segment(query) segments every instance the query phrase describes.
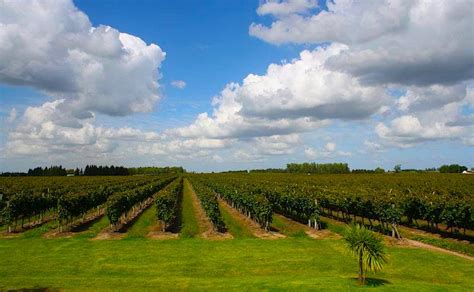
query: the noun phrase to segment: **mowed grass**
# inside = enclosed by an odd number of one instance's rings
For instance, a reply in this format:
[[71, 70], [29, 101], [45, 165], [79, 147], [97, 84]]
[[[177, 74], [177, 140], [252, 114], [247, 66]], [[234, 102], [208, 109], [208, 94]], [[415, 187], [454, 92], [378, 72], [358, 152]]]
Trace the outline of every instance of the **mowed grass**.
[[108, 227], [110, 223], [109, 218], [105, 215], [104, 215], [90, 223], [88, 226], [81, 226], [86, 230], [77, 233], [74, 237], [81, 238], [92, 238], [96, 236], [104, 229]]
[[155, 204], [152, 204], [141, 214], [139, 216], [127, 230], [127, 237], [131, 238], [136, 237], [146, 237], [151, 230], [151, 226], [159, 224], [156, 213], [156, 208]]
[[280, 215], [276, 214], [274, 214], [271, 226], [276, 229], [281, 233], [287, 236], [294, 237], [306, 237], [307, 235], [306, 236], [304, 225], [298, 223], [294, 221], [292, 221]]
[[190, 187], [188, 180], [184, 180], [183, 185], [182, 201], [181, 216], [181, 225], [180, 238], [192, 238], [197, 236], [201, 231], [199, 227], [191, 196], [192, 189]]
[[253, 238], [255, 237], [251, 231], [246, 225], [241, 222], [227, 211], [223, 204], [219, 204], [219, 208], [222, 216], [222, 218], [226, 226], [228, 232], [236, 239], [249, 238]]
[[[342, 240], [330, 239], [317, 240], [302, 237], [273, 240], [251, 239], [212, 241], [199, 239], [177, 240], [155, 240], [140, 238], [92, 241], [84, 238], [71, 238], [53, 239], [31, 238], [0, 239], [0, 289], [41, 288], [54, 288], [70, 290], [126, 290], [199, 289], [253, 290], [258, 289], [321, 290], [359, 290], [356, 281], [357, 263], [348, 253]], [[472, 261], [426, 250], [395, 247], [389, 247], [388, 252], [390, 261], [382, 272], [369, 275], [369, 288], [374, 286], [382, 290], [397, 291], [471, 291], [474, 287], [474, 265]]]

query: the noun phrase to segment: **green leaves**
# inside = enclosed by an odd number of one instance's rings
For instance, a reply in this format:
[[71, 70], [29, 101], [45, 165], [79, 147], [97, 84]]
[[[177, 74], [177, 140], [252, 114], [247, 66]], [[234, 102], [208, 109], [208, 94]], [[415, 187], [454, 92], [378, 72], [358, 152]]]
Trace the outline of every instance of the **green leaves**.
[[383, 269], [383, 264], [387, 262], [386, 252], [381, 238], [373, 232], [361, 225], [355, 224], [351, 224], [346, 230], [344, 237], [345, 240], [349, 249], [353, 255], [358, 260], [359, 266], [359, 277], [364, 283], [365, 276], [364, 274], [368, 271], [379, 271]]
[[169, 185], [163, 189], [157, 194], [155, 204], [157, 211], [157, 219], [163, 221], [165, 227], [171, 224], [175, 220], [179, 198], [182, 191], [183, 184], [183, 180], [180, 176], [180, 178], [174, 181]]
[[219, 231], [224, 231], [225, 225], [220, 212], [216, 193], [211, 189], [203, 184], [204, 183], [195, 177], [192, 177], [192, 180], [191, 180], [194, 191], [195, 190], [200, 202], [208, 217], [211, 221], [216, 229]]
[[133, 206], [146, 199], [152, 196], [165, 186], [171, 182], [175, 178], [174, 176], [170, 177], [162, 178], [149, 184], [128, 190], [116, 193], [109, 197], [106, 204], [106, 213], [112, 225], [113, 224], [117, 224], [121, 216], [130, 210]]

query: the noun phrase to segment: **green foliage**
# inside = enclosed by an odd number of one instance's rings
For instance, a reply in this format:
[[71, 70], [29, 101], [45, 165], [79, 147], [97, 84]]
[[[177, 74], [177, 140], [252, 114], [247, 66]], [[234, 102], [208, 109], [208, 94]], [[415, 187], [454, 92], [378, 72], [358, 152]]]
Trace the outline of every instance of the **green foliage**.
[[[367, 175], [320, 175], [316, 176], [277, 174], [260, 174], [255, 173], [246, 175], [236, 174], [197, 175], [218, 193], [227, 197], [264, 196], [269, 202], [273, 211], [304, 223], [311, 219], [318, 219], [319, 215], [323, 213], [330, 215], [335, 212], [341, 214], [345, 220], [354, 220], [353, 216], [381, 222], [381, 228], [383, 232], [392, 231], [398, 238], [397, 225], [402, 224], [402, 219], [406, 218], [411, 225], [416, 220], [426, 220], [431, 226], [436, 227], [441, 223], [449, 224], [454, 229], [472, 229], [474, 220], [472, 214], [474, 199], [474, 177], [464, 176], [453, 176], [434, 173], [424, 174], [389, 174], [381, 176]], [[448, 210], [444, 211], [447, 207], [452, 205]]]
[[224, 180], [219, 180], [217, 176], [207, 176], [204, 181], [207, 186], [211, 189], [219, 196], [226, 201], [243, 214], [248, 216], [265, 228], [268, 229], [272, 221], [273, 208], [270, 202], [266, 197], [264, 193], [259, 189], [254, 188], [250, 185], [242, 184], [238, 181]]
[[350, 171], [347, 163], [328, 163], [324, 164], [310, 163], [300, 163], [302, 164], [295, 163], [287, 164], [287, 169], [286, 167], [287, 172], [292, 173], [307, 173], [328, 174], [332, 174], [349, 173]]
[[379, 271], [383, 269], [383, 264], [387, 262], [386, 254], [382, 239], [373, 232], [361, 225], [353, 224], [347, 228], [344, 238], [349, 249], [353, 255], [358, 260], [359, 268], [359, 284], [365, 284], [365, 278], [367, 271]]
[[157, 219], [163, 221], [163, 230], [176, 220], [176, 215], [180, 195], [181, 195], [183, 185], [183, 181], [182, 176], [174, 181], [169, 185], [157, 194], [155, 203], [157, 212]]
[[401, 172], [401, 164], [398, 164], [394, 166], [394, 172], [398, 173]]
[[218, 204], [217, 196], [215, 192], [204, 184], [194, 176], [191, 180], [193, 188], [194, 188], [202, 206], [211, 222], [212, 222], [215, 229], [219, 231], [223, 231], [225, 229], [225, 225], [223, 220], [221, 214]]
[[116, 193], [109, 197], [106, 203], [106, 213], [109, 219], [111, 224], [117, 224], [121, 216], [127, 212], [134, 206], [157, 193], [161, 189], [171, 182], [175, 177], [166, 177], [159, 180], [143, 186], [122, 192]]
[[175, 174], [181, 174], [186, 172], [184, 168], [182, 167], [137, 167], [135, 168], [128, 168], [129, 173], [132, 175], [139, 175], [162, 174], [166, 174], [170, 173]]
[[33, 169], [29, 169], [27, 175], [30, 176], [64, 176], [68, 175], [66, 169], [61, 166], [51, 166], [50, 168], [46, 167], [44, 169], [41, 167], [37, 167]]
[[385, 170], [382, 168], [378, 167], [373, 171], [376, 173], [385, 173]]
[[453, 164], [449, 165], [442, 165], [439, 169], [440, 172], [443, 173], [462, 173], [463, 171], [467, 171], [467, 167], [456, 164]]

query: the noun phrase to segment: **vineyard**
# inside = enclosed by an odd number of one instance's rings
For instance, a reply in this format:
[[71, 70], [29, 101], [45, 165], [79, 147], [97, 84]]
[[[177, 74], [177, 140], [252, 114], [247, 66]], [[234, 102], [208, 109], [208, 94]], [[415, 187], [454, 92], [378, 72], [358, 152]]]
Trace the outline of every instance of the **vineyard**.
[[[340, 252], [341, 242], [340, 235], [346, 223], [356, 222], [384, 236], [392, 253], [411, 257], [426, 269], [440, 269], [436, 265], [438, 257], [440, 265], [446, 260], [469, 266], [464, 272], [472, 271], [474, 228], [474, 178], [466, 175], [436, 174], [360, 174], [314, 175], [271, 173], [229, 173], [225, 174], [169, 174], [113, 177], [109, 176], [77, 177], [34, 177], [0, 178], [0, 248], [0, 266], [23, 267], [19, 274], [29, 270], [8, 255], [12, 254], [28, 263], [35, 260], [34, 254], [17, 254], [14, 250], [28, 245], [32, 253], [39, 252], [45, 243], [52, 248], [68, 243], [80, 249], [85, 243], [93, 249], [98, 248], [112, 263], [117, 258], [127, 257], [127, 252], [145, 262], [157, 249], [158, 262], [148, 264], [160, 266], [166, 263], [160, 256], [179, 266], [194, 256], [192, 250], [197, 247], [205, 254], [208, 247], [223, 259], [229, 256], [244, 260], [238, 264], [251, 270], [260, 265], [256, 260], [251, 267], [244, 258], [251, 250], [269, 263], [277, 258], [275, 252], [284, 258], [306, 261], [294, 253], [304, 247], [306, 253], [324, 253], [330, 258], [343, 260], [346, 255]], [[20, 280], [13, 277], [0, 288], [17, 287]], [[216, 264], [216, 259], [209, 253], [201, 260]], [[8, 269], [0, 268], [0, 278], [10, 273]], [[299, 262], [309, 269], [318, 269], [308, 262]], [[428, 277], [420, 282], [431, 286], [432, 279]], [[54, 258], [54, 251], [50, 262], [63, 261], [64, 257]], [[300, 271], [305, 284], [311, 277]], [[143, 246], [139, 255], [131, 246]], [[232, 270], [239, 266], [220, 267]], [[458, 288], [469, 284], [461, 281]], [[48, 288], [57, 284], [46, 282]], [[287, 286], [294, 288], [315, 286], [306, 286]], [[92, 260], [87, 254], [82, 259]], [[114, 258], [107, 256], [113, 250]], [[407, 250], [406, 245], [417, 248]], [[323, 260], [310, 257], [315, 262]], [[447, 280], [439, 285], [449, 285]], [[162, 283], [160, 287], [172, 288]], [[263, 287], [285, 287], [276, 285]]]

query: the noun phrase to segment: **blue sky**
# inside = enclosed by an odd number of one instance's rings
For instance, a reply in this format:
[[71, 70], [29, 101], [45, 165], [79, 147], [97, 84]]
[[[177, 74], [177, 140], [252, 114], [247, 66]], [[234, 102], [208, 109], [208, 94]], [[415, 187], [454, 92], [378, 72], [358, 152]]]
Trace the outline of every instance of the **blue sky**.
[[[0, 171], [22, 171], [38, 165], [62, 164], [70, 168], [87, 164], [156, 165], [180, 165], [195, 171], [217, 171], [231, 169], [282, 167], [289, 162], [348, 162], [351, 168], [392, 168], [396, 163], [408, 168], [436, 167], [446, 163], [458, 163], [474, 167], [473, 100], [473, 9], [467, 0], [453, 4], [428, 2], [429, 9], [422, 10], [418, 2], [394, 3], [390, 9], [385, 1], [343, 5], [342, 0], [327, 4], [311, 0], [250, 1], [60, 1], [20, 1], [6, 4], [2, 43], [13, 44], [0, 51], [1, 150]], [[129, 43], [124, 34], [141, 39], [145, 44]], [[186, 84], [181, 89], [172, 85], [176, 80]], [[411, 15], [423, 13], [421, 23]], [[430, 27], [436, 39], [429, 37], [426, 27]], [[451, 43], [451, 48], [445, 51], [443, 43]], [[443, 17], [458, 12], [458, 17]]]

